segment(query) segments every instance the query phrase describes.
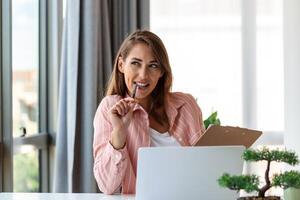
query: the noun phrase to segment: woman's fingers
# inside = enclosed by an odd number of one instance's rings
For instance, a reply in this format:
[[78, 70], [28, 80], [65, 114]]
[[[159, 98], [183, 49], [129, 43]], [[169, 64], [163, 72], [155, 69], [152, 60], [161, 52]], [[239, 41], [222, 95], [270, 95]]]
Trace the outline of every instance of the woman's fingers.
[[122, 115], [123, 117], [128, 111], [128, 104], [127, 106], [128, 103], [124, 101], [120, 101], [119, 104], [121, 108], [122, 106], [122, 112], [123, 110]]
[[123, 100], [126, 101], [129, 108], [133, 109], [136, 104], [137, 104], [136, 100], [130, 97], [126, 98]]
[[123, 116], [122, 112], [122, 108], [118, 105], [115, 106], [115, 110], [116, 110], [118, 115]]
[[109, 112], [110, 118], [113, 128], [119, 129], [120, 127], [123, 128], [127, 128], [132, 118], [133, 110], [134, 107], [136, 103], [132, 98], [127, 98], [119, 101], [113, 106]]
[[136, 100], [130, 97], [128, 97], [123, 99], [120, 101], [124, 101], [128, 103], [136, 103]]
[[[135, 100], [131, 98], [126, 98], [124, 99], [123, 99], [116, 103], [112, 109], [116, 111], [116, 115], [117, 114], [121, 116], [125, 116], [129, 111], [131, 107], [132, 109], [135, 103]], [[114, 111], [113, 113], [115, 113]]]
[[121, 101], [125, 108], [127, 114], [127, 112], [128, 112], [130, 108], [133, 108], [136, 103], [135, 99], [134, 99], [130, 97], [126, 98], [121, 100]]

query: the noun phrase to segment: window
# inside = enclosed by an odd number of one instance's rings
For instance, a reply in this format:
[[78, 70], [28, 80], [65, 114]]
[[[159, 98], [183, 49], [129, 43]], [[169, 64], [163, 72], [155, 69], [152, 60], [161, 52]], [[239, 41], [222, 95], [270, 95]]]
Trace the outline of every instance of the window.
[[62, 15], [62, 3], [61, 1], [17, 0], [1, 0], [1, 13], [0, 34], [1, 38], [0, 51], [0, 94], [0, 108], [1, 112], [0, 117], [0, 191], [31, 192], [47, 192], [51, 191], [51, 166], [53, 166], [54, 140], [56, 124], [58, 89], [58, 69], [60, 47], [59, 42], [61, 37]]
[[[25, 137], [39, 133], [39, 60], [39, 0], [29, 0], [25, 1], [13, 0], [12, 3], [12, 86], [13, 134], [13, 138]], [[39, 191], [39, 176], [39, 151], [32, 146], [28, 145], [24, 145], [19, 148], [14, 148], [13, 169], [13, 184], [14, 192], [35, 192]]]
[[203, 1], [192, 0], [184, 1], [182, 0], [176, 1], [164, 1], [163, 5], [160, 1], [151, 1], [150, 13], [150, 26], [153, 31], [161, 36], [169, 53], [171, 63], [174, 76], [174, 81], [173, 90], [191, 93], [195, 97], [203, 112], [204, 117], [207, 117], [212, 111], [217, 110], [223, 123], [230, 124], [241, 125], [242, 112], [241, 91], [241, 84], [236, 84], [241, 82], [241, 25], [240, 6], [239, 1], [220, 1], [202, 0]]
[[[271, 144], [270, 148], [282, 147], [284, 126], [283, 55], [283, 29], [282, 20], [283, 0], [275, 0], [246, 1], [238, 0], [167, 0], [163, 1], [153, 0], [150, 4], [150, 28], [161, 37], [168, 50], [174, 76], [173, 90], [188, 92], [198, 99], [198, 103], [202, 110], [205, 119], [212, 111], [217, 110], [223, 125], [242, 126], [263, 130], [272, 134], [264, 134], [264, 139], [260, 142], [265, 145]], [[246, 165], [248, 173], [254, 172], [258, 174], [265, 173], [259, 169], [262, 162], [257, 165], [250, 164]], [[272, 169], [277, 172], [283, 169], [283, 165], [275, 165]], [[272, 192], [281, 193], [272, 188]]]
[[259, 129], [271, 131], [284, 131], [284, 89], [283, 91], [284, 82], [283, 75], [284, 77], [283, 58], [283, 0], [264, 0], [262, 1], [257, 1], [257, 68], [257, 125]]
[[169, 0], [161, 1], [155, 0], [150, 2], [150, 29], [160, 36], [165, 44], [169, 54], [174, 76], [173, 91], [182, 91], [191, 93], [196, 98], [205, 118], [213, 111], [217, 110], [223, 125], [245, 126], [249, 124], [243, 116], [247, 110], [248, 103], [244, 98], [249, 94], [243, 88], [244, 83], [254, 85], [254, 101], [250, 101], [250, 107], [255, 110], [253, 119], [255, 127], [264, 131], [277, 132], [283, 131], [284, 124], [283, 83], [283, 79], [282, 14], [282, 0], [247, 1], [254, 6], [254, 18], [257, 24], [253, 26], [254, 34], [249, 43], [255, 43], [253, 51], [255, 55], [253, 62], [256, 66], [246, 66], [254, 69], [254, 76], [243, 76], [244, 71], [243, 60], [243, 51], [253, 48], [242, 44], [245, 29], [242, 17], [249, 14], [247, 5], [242, 4], [246, 1], [236, 0]]

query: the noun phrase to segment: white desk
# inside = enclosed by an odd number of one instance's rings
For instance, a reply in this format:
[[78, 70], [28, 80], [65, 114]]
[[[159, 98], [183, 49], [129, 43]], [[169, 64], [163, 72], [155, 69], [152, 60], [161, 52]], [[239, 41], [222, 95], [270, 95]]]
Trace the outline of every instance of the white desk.
[[134, 195], [106, 195], [99, 193], [0, 193], [0, 200], [135, 200]]

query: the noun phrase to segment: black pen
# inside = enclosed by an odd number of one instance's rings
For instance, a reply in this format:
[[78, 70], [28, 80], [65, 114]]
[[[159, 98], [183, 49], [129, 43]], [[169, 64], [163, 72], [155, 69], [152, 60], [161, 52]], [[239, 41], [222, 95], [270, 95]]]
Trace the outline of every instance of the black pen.
[[132, 98], [135, 98], [137, 87], [138, 87], [136, 83], [134, 83], [134, 88], [132, 94]]

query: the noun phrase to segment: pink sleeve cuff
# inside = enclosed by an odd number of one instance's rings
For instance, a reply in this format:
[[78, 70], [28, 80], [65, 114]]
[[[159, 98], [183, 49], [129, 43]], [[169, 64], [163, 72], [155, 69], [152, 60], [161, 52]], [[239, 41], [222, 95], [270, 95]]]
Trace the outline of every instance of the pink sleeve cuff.
[[123, 161], [128, 158], [128, 154], [126, 146], [124, 148], [117, 150], [113, 147], [111, 143], [109, 142], [107, 145], [107, 151], [108, 155], [111, 155], [111, 158], [114, 163], [114, 164], [118, 165]]

